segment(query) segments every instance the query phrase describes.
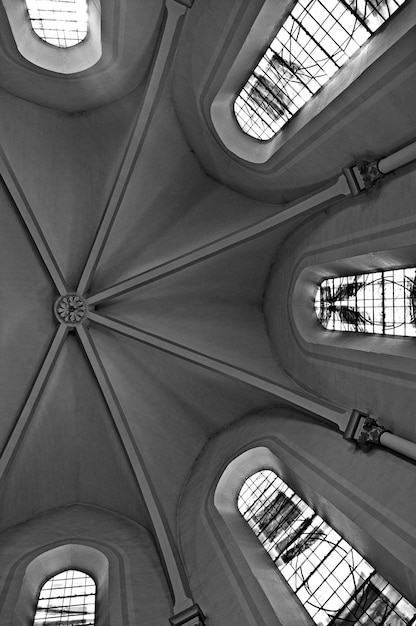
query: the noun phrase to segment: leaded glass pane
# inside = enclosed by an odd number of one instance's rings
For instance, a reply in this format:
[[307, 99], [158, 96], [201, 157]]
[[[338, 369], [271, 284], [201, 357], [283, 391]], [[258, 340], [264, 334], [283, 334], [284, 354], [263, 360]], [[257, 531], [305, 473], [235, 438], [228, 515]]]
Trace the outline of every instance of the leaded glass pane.
[[328, 278], [320, 284], [315, 297], [315, 311], [318, 319], [324, 328], [331, 330], [351, 331], [400, 336], [416, 336], [416, 267], [411, 267], [391, 270], [379, 271], [356, 275]]
[[364, 43], [406, 0], [298, 0], [234, 102], [234, 111], [239, 125], [246, 134], [261, 140], [271, 139], [278, 131]]
[[260, 540], [282, 574], [318, 626], [345, 626], [349, 624], [376, 626], [384, 625], [397, 626], [410, 625], [416, 617], [416, 608], [411, 605], [365, 561], [360, 554], [356, 551], [271, 470], [263, 470], [254, 474], [245, 481], [238, 498], [239, 511]]
[[93, 579], [83, 572], [75, 570], [66, 570], [48, 580], [41, 589], [34, 619], [33, 626], [95, 626], [95, 605], [96, 587]]
[[86, 0], [26, 0], [27, 9], [33, 30], [41, 39], [50, 44], [59, 47], [65, 48], [73, 46], [84, 40], [88, 32], [88, 6]]

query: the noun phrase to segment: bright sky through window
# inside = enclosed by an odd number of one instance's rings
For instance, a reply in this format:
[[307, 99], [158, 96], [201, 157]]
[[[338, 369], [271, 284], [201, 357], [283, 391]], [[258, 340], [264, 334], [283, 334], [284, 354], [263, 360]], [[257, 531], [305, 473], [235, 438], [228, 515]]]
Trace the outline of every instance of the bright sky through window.
[[315, 311], [318, 319], [325, 329], [334, 330], [372, 333], [388, 335], [416, 337], [416, 267], [393, 269], [363, 274], [325, 279], [320, 285], [315, 296]]
[[84, 40], [88, 32], [88, 6], [86, 0], [26, 0], [28, 12], [32, 27], [35, 33], [46, 42], [57, 47], [66, 48], [76, 45]]
[[401, 626], [410, 625], [416, 617], [416, 609], [408, 602], [389, 584], [337, 533], [328, 525], [271, 470], [263, 470], [254, 474], [245, 481], [238, 498], [239, 511], [260, 540], [287, 582], [318, 626], [345, 626], [349, 624], [372, 626]]
[[261, 140], [271, 139], [279, 130], [329, 79], [406, 0], [298, 0], [234, 102], [234, 112], [239, 125], [246, 134]]
[[95, 603], [96, 587], [92, 578], [82, 572], [74, 570], [67, 570], [50, 579], [45, 583], [41, 590], [34, 619], [33, 626], [95, 626]]

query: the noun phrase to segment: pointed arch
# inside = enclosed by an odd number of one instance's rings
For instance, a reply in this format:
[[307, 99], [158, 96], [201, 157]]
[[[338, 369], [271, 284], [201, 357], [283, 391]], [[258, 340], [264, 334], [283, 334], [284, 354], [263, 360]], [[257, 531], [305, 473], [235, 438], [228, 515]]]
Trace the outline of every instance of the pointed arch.
[[[61, 616], [65, 616], [68, 624], [78, 624], [71, 620], [71, 614], [75, 614], [89, 626], [97, 624], [106, 623], [110, 614], [109, 579], [109, 560], [105, 553], [98, 549], [86, 544], [69, 543], [46, 550], [30, 561], [26, 568], [14, 613], [13, 625], [33, 623], [33, 626], [52, 624]], [[112, 608], [120, 615], [120, 608], [112, 605], [120, 603], [117, 594], [111, 594]], [[81, 604], [87, 608], [77, 607], [77, 614], [72, 610], [79, 601], [75, 596], [83, 597]], [[80, 587], [79, 591], [74, 590], [75, 585]]]
[[[283, 480], [324, 519], [333, 526], [413, 603], [416, 598], [414, 580], [415, 531], [412, 524], [414, 505], [406, 501], [407, 485], [413, 483], [413, 467], [379, 449], [372, 456], [358, 451], [335, 431], [293, 410], [277, 407], [248, 416], [210, 441], [197, 462], [182, 495], [179, 516], [180, 545], [192, 584], [196, 584], [207, 611], [215, 609], [225, 623], [240, 623], [246, 626], [310, 626], [314, 623], [238, 510], [237, 496], [246, 479], [263, 468], [274, 471]], [[204, 589], [217, 590], [212, 596]]]

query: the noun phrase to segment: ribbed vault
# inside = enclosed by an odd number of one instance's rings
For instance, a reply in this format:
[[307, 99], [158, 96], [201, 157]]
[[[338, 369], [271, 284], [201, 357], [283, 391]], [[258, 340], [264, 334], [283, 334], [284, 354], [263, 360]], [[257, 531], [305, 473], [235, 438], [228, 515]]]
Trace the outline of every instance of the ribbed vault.
[[[47, 108], [1, 91], [0, 98], [0, 173], [4, 182], [0, 189], [1, 214], [0, 245], [1, 346], [0, 499], [5, 510], [0, 531], [53, 509], [75, 503], [105, 508], [139, 522], [153, 532], [171, 576], [175, 556], [176, 513], [180, 495], [193, 464], [210, 437], [247, 413], [283, 402], [319, 415], [321, 406], [335, 424], [344, 410], [306, 392], [287, 375], [273, 354], [263, 312], [263, 299], [276, 251], [302, 220], [281, 202], [310, 190], [316, 162], [302, 171], [301, 150], [297, 150], [297, 173], [289, 175], [289, 189], [273, 196], [285, 169], [269, 183], [274, 173], [231, 160], [218, 145], [200, 138], [206, 170], [215, 174], [221, 162], [220, 183], [209, 176], [186, 140], [182, 125], [187, 111], [178, 84], [184, 80], [190, 93], [194, 84], [184, 79], [182, 67], [171, 70], [182, 32], [186, 3], [170, 1], [161, 34], [161, 1], [153, 8], [145, 1], [144, 19], [152, 30], [128, 68], [129, 80], [104, 88], [95, 71], [80, 79], [70, 110], [63, 113], [56, 100], [62, 78], [45, 73], [38, 84], [52, 84]], [[82, 297], [88, 309], [85, 319], [72, 325], [58, 322], [53, 310], [57, 297], [74, 293]], [[318, 148], [326, 179], [333, 180], [332, 151]], [[23, 65], [12, 77], [17, 94], [22, 95], [22, 78], [35, 70]], [[147, 69], [153, 48], [153, 70], [136, 81], [132, 78], [141, 60]], [[345, 166], [356, 144], [337, 149], [337, 160]], [[192, 105], [192, 119], [185, 124], [188, 137], [195, 142], [195, 111]], [[125, 19], [136, 14], [131, 2], [125, 2]], [[178, 78], [175, 88], [179, 120], [171, 88], [172, 75]], [[189, 51], [190, 38], [182, 45], [180, 59]], [[126, 28], [129, 46], [133, 46], [131, 28]], [[182, 592], [172, 584], [178, 604]], [[98, 98], [97, 83], [106, 91]], [[119, 99], [109, 98], [115, 89]]]

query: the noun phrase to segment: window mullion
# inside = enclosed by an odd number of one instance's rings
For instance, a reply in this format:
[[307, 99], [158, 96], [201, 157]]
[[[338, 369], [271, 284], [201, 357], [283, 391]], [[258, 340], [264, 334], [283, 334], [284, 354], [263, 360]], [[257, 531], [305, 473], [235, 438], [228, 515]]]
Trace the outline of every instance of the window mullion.
[[332, 547], [329, 551], [320, 561], [315, 567], [311, 573], [303, 580], [300, 586], [296, 589], [296, 593], [304, 586], [305, 586], [312, 576], [318, 569], [330, 556], [336, 549], [343, 539], [340, 537], [338, 541]]
[[364, 18], [361, 17], [349, 4], [346, 0], [337, 0], [351, 13], [370, 34], [373, 34], [373, 32], [367, 24]]
[[341, 68], [333, 57], [321, 44], [306, 28], [302, 23], [302, 22], [292, 15], [292, 18], [306, 34], [324, 54], [325, 55], [327, 59], [329, 59], [335, 64], [337, 68]]

